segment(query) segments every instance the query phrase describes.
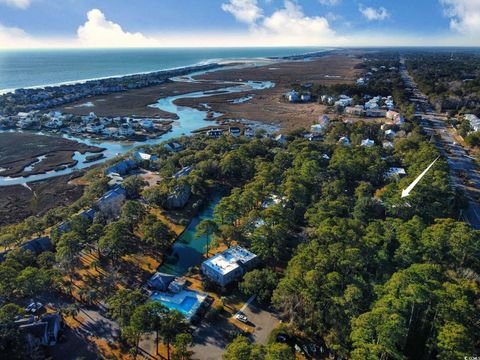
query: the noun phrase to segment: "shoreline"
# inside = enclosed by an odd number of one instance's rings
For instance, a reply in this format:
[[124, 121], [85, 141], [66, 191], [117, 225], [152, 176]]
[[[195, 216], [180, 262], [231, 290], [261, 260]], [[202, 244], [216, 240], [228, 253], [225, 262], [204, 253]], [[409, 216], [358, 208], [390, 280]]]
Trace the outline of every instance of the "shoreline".
[[232, 59], [225, 58], [223, 59], [210, 59], [183, 66], [156, 70], [113, 75], [67, 81], [55, 83], [36, 85], [16, 88], [0, 89], [0, 96], [14, 92], [20, 89], [43, 89], [49, 87], [58, 87], [68, 85], [84, 84], [90, 81], [100, 81], [114, 79], [120, 79], [138, 75], [150, 75], [156, 73], [185, 70], [189, 68], [201, 67], [202, 66], [216, 65], [220, 68], [234, 64], [240, 63], [245, 64], [259, 60], [297, 60], [302, 58], [315, 57], [320, 57], [324, 55], [342, 49], [327, 49], [322, 51], [317, 51], [294, 55], [264, 57]]

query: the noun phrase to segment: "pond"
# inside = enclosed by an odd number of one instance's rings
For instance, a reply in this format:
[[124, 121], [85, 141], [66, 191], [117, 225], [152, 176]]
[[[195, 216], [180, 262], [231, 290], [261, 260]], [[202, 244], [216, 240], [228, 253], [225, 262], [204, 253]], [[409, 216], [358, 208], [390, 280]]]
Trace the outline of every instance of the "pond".
[[223, 196], [223, 194], [215, 194], [208, 204], [195, 216], [182, 234], [181, 234], [172, 247], [171, 251], [171, 255], [168, 256], [158, 270], [160, 272], [171, 274], [177, 276], [183, 276], [191, 268], [201, 263], [206, 250], [207, 238], [204, 236], [196, 238], [197, 228], [198, 224], [204, 220], [213, 218], [213, 212], [215, 207], [219, 202]]

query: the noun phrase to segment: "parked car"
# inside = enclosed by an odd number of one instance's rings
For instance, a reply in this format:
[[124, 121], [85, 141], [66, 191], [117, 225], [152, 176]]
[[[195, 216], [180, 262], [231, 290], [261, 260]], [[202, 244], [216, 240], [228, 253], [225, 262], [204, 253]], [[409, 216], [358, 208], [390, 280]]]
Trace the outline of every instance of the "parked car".
[[30, 304], [25, 308], [25, 312], [27, 313], [34, 314], [41, 310], [43, 308], [43, 304], [39, 302], [34, 302]]
[[238, 320], [243, 323], [248, 323], [248, 319], [245, 315], [241, 314], [240, 314], [238, 315], [237, 316], [237, 320]]

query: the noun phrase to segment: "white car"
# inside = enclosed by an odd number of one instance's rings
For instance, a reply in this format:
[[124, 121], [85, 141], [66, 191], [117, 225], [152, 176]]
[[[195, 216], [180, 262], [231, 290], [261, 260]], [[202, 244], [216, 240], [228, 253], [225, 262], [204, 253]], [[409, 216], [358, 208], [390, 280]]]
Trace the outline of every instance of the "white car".
[[245, 315], [241, 314], [237, 315], [237, 320], [239, 320], [239, 321], [244, 323], [248, 323], [248, 319]]

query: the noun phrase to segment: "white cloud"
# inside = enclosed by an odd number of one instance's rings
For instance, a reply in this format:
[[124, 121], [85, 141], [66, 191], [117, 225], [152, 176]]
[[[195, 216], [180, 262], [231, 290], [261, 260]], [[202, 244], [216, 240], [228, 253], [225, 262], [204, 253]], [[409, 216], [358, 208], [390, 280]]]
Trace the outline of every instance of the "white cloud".
[[19, 28], [13, 27], [7, 27], [0, 24], [0, 48], [9, 48], [30, 46], [33, 45], [34, 41], [25, 31]]
[[263, 15], [263, 9], [259, 8], [258, 4], [256, 0], [230, 0], [229, 2], [222, 5], [222, 9], [233, 14], [237, 20], [248, 23], [251, 37], [258, 43], [264, 43], [270, 45], [320, 45], [334, 42], [335, 32], [330, 28], [328, 20], [324, 17], [316, 16], [306, 16], [303, 11], [300, 5], [295, 2], [289, 0], [285, 0], [283, 8], [278, 9], [268, 16]]
[[15, 7], [21, 9], [25, 9], [29, 7], [31, 3], [31, 0], [0, 0], [0, 3], [2, 3], [12, 7]]
[[334, 6], [340, 3], [341, 0], [319, 0], [320, 4], [328, 6]]
[[77, 29], [78, 40], [81, 46], [90, 47], [149, 47], [160, 46], [160, 44], [157, 40], [150, 38], [139, 32], [132, 33], [124, 31], [120, 25], [106, 19], [105, 15], [98, 9], [92, 9], [87, 14], [87, 21]]
[[359, 10], [364, 17], [370, 21], [377, 21], [384, 20], [390, 16], [390, 15], [386, 8], [382, 7], [380, 7], [377, 9], [370, 7], [365, 7], [362, 5], [360, 5]]
[[260, 18], [261, 18], [263, 13], [262, 9], [258, 5], [257, 0], [231, 0], [227, 3], [225, 3], [221, 6], [224, 11], [232, 14], [238, 21], [243, 22], [248, 24], [252, 24]]
[[440, 2], [444, 7], [444, 12], [446, 16], [450, 18], [450, 28], [456, 31], [467, 34], [475, 34], [480, 37], [480, 0], [440, 0]]

